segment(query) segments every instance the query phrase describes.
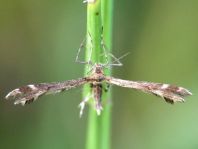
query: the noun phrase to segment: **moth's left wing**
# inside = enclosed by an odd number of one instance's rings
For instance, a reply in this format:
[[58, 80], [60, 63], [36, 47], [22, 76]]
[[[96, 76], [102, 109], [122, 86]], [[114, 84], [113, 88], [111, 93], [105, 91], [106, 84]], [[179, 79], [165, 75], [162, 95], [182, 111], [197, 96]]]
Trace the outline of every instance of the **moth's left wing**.
[[81, 78], [74, 80], [70, 80], [62, 82], [44, 83], [36, 84], [32, 84], [20, 87], [8, 93], [6, 97], [5, 98], [7, 99], [12, 98], [16, 100], [14, 103], [15, 104], [20, 104], [24, 105], [30, 103], [34, 101], [39, 97], [46, 94], [53, 94], [61, 92], [65, 90], [68, 90], [77, 87], [86, 83], [87, 83], [86, 78]]
[[179, 102], [184, 102], [184, 97], [191, 95], [192, 95], [192, 93], [186, 89], [182, 87], [178, 87], [173, 85], [158, 83], [147, 82], [141, 81], [131, 81], [119, 79], [111, 77], [106, 77], [106, 79], [105, 79], [107, 83], [112, 84], [123, 87], [131, 88], [142, 91], [148, 93], [150, 93], [163, 98], [166, 102], [170, 103]]

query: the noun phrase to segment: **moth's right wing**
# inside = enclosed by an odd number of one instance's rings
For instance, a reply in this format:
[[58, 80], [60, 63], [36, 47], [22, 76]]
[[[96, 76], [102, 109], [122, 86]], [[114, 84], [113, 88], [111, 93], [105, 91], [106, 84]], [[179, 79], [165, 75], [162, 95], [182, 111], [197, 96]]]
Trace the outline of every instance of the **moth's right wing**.
[[30, 103], [34, 101], [39, 97], [46, 94], [53, 94], [61, 92], [65, 90], [69, 90], [70, 89], [75, 88], [86, 83], [87, 83], [86, 78], [81, 78], [74, 80], [70, 80], [62, 82], [44, 83], [36, 84], [32, 84], [24, 86], [18, 88], [13, 90], [14, 91], [9, 92], [5, 98], [7, 99], [11, 98], [15, 99], [14, 105], [15, 104], [20, 104], [24, 105]]
[[192, 95], [192, 93], [186, 89], [182, 87], [178, 87], [173, 85], [158, 83], [149, 82], [139, 81], [131, 81], [119, 79], [111, 77], [106, 77], [106, 79], [105, 79], [107, 83], [112, 84], [123, 87], [132, 88], [144, 92], [156, 95], [157, 96], [162, 97], [166, 102], [171, 103], [178, 102], [182, 102], [184, 101], [184, 97], [191, 95]]

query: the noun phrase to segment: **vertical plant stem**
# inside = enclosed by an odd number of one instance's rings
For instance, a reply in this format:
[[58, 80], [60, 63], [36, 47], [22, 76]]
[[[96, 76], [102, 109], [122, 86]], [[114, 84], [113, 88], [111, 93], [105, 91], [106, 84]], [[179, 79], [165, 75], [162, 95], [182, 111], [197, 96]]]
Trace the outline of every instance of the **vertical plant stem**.
[[[105, 94], [104, 95], [104, 100], [106, 100], [105, 108], [104, 108], [101, 119], [101, 128], [100, 126], [101, 132], [100, 138], [101, 142], [101, 149], [110, 149], [111, 143], [111, 135], [110, 137], [111, 131], [111, 105], [112, 107], [111, 100], [111, 91], [110, 91]], [[101, 11], [103, 30], [103, 37], [104, 42], [110, 53], [111, 53], [112, 45], [112, 31], [113, 13], [113, 0], [101, 0]], [[109, 69], [104, 71], [106, 75], [111, 75], [111, 70]]]
[[[93, 3], [88, 3], [87, 10], [87, 37], [86, 56], [86, 60], [90, 60], [89, 59], [91, 53], [91, 61], [95, 63], [103, 63], [105, 62], [105, 58], [100, 55], [103, 53], [103, 49], [101, 47], [101, 42], [102, 26], [103, 28], [103, 37], [104, 42], [108, 49], [111, 49], [112, 17], [112, 0], [95, 0], [95, 2]], [[110, 90], [108, 93], [103, 92], [102, 99], [103, 106], [103, 110], [101, 114], [101, 116], [97, 116], [97, 114], [93, 107], [89, 107], [88, 125], [87, 136], [86, 149], [109, 149], [110, 147], [110, 135], [111, 113], [111, 105], [109, 101], [111, 96]], [[84, 89], [84, 97], [88, 95], [88, 93], [89, 95], [91, 90], [89, 85], [87, 85]], [[112, 70], [105, 70], [105, 75], [110, 75], [111, 71]], [[85, 72], [86, 74], [88, 70], [86, 67]], [[91, 48], [93, 48], [92, 54], [91, 52]], [[93, 102], [92, 98], [90, 101]], [[93, 106], [92, 102], [90, 105]], [[91, 36], [91, 40], [90, 38], [89, 36]]]
[[[101, 34], [101, 4], [100, 0], [96, 0], [96, 2], [87, 4], [87, 36], [86, 55], [86, 60], [90, 60], [89, 59], [91, 53], [91, 60], [93, 63], [98, 62], [100, 62], [100, 56], [101, 50], [100, 46], [101, 40], [100, 36]], [[86, 145], [86, 149], [99, 149], [99, 120], [97, 115], [93, 107], [90, 107], [94, 104], [92, 103], [90, 103], [89, 113], [88, 118], [88, 125]], [[85, 86], [85, 92], [84, 97], [91, 93], [88, 92], [91, 92], [90, 87], [91, 86]], [[86, 73], [90, 70], [85, 70], [85, 74]], [[89, 101], [93, 102], [93, 98]], [[91, 52], [91, 47], [93, 51]], [[92, 39], [92, 43], [91, 41]]]

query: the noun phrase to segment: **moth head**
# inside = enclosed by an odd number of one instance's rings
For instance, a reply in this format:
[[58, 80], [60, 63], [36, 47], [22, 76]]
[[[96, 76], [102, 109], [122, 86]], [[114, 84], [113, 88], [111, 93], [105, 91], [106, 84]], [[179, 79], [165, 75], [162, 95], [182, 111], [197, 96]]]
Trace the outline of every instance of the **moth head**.
[[99, 74], [103, 73], [103, 65], [101, 64], [95, 64], [93, 67], [93, 71], [91, 72]]

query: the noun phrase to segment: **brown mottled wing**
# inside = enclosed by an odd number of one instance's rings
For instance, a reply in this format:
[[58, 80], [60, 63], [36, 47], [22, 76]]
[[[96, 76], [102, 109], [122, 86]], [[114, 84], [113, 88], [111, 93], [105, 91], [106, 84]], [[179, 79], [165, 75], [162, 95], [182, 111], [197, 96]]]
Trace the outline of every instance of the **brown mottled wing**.
[[119, 79], [111, 77], [106, 77], [106, 81], [107, 83], [117, 85], [123, 87], [131, 88], [135, 89], [148, 93], [150, 93], [163, 98], [166, 102], [170, 103], [179, 102], [184, 102], [184, 97], [187, 96], [192, 95], [192, 93], [186, 89], [181, 87], [178, 87], [173, 85], [158, 83], [147, 82], [141, 81], [131, 81]]
[[34, 101], [39, 97], [46, 94], [53, 94], [61, 92], [65, 90], [68, 90], [77, 87], [86, 83], [86, 78], [81, 78], [74, 80], [70, 80], [62, 82], [45, 83], [35, 84], [34, 84], [23, 86], [14, 90], [7, 94], [6, 99], [13, 98], [17, 100], [13, 103], [16, 104], [20, 104], [24, 105], [30, 103]]

